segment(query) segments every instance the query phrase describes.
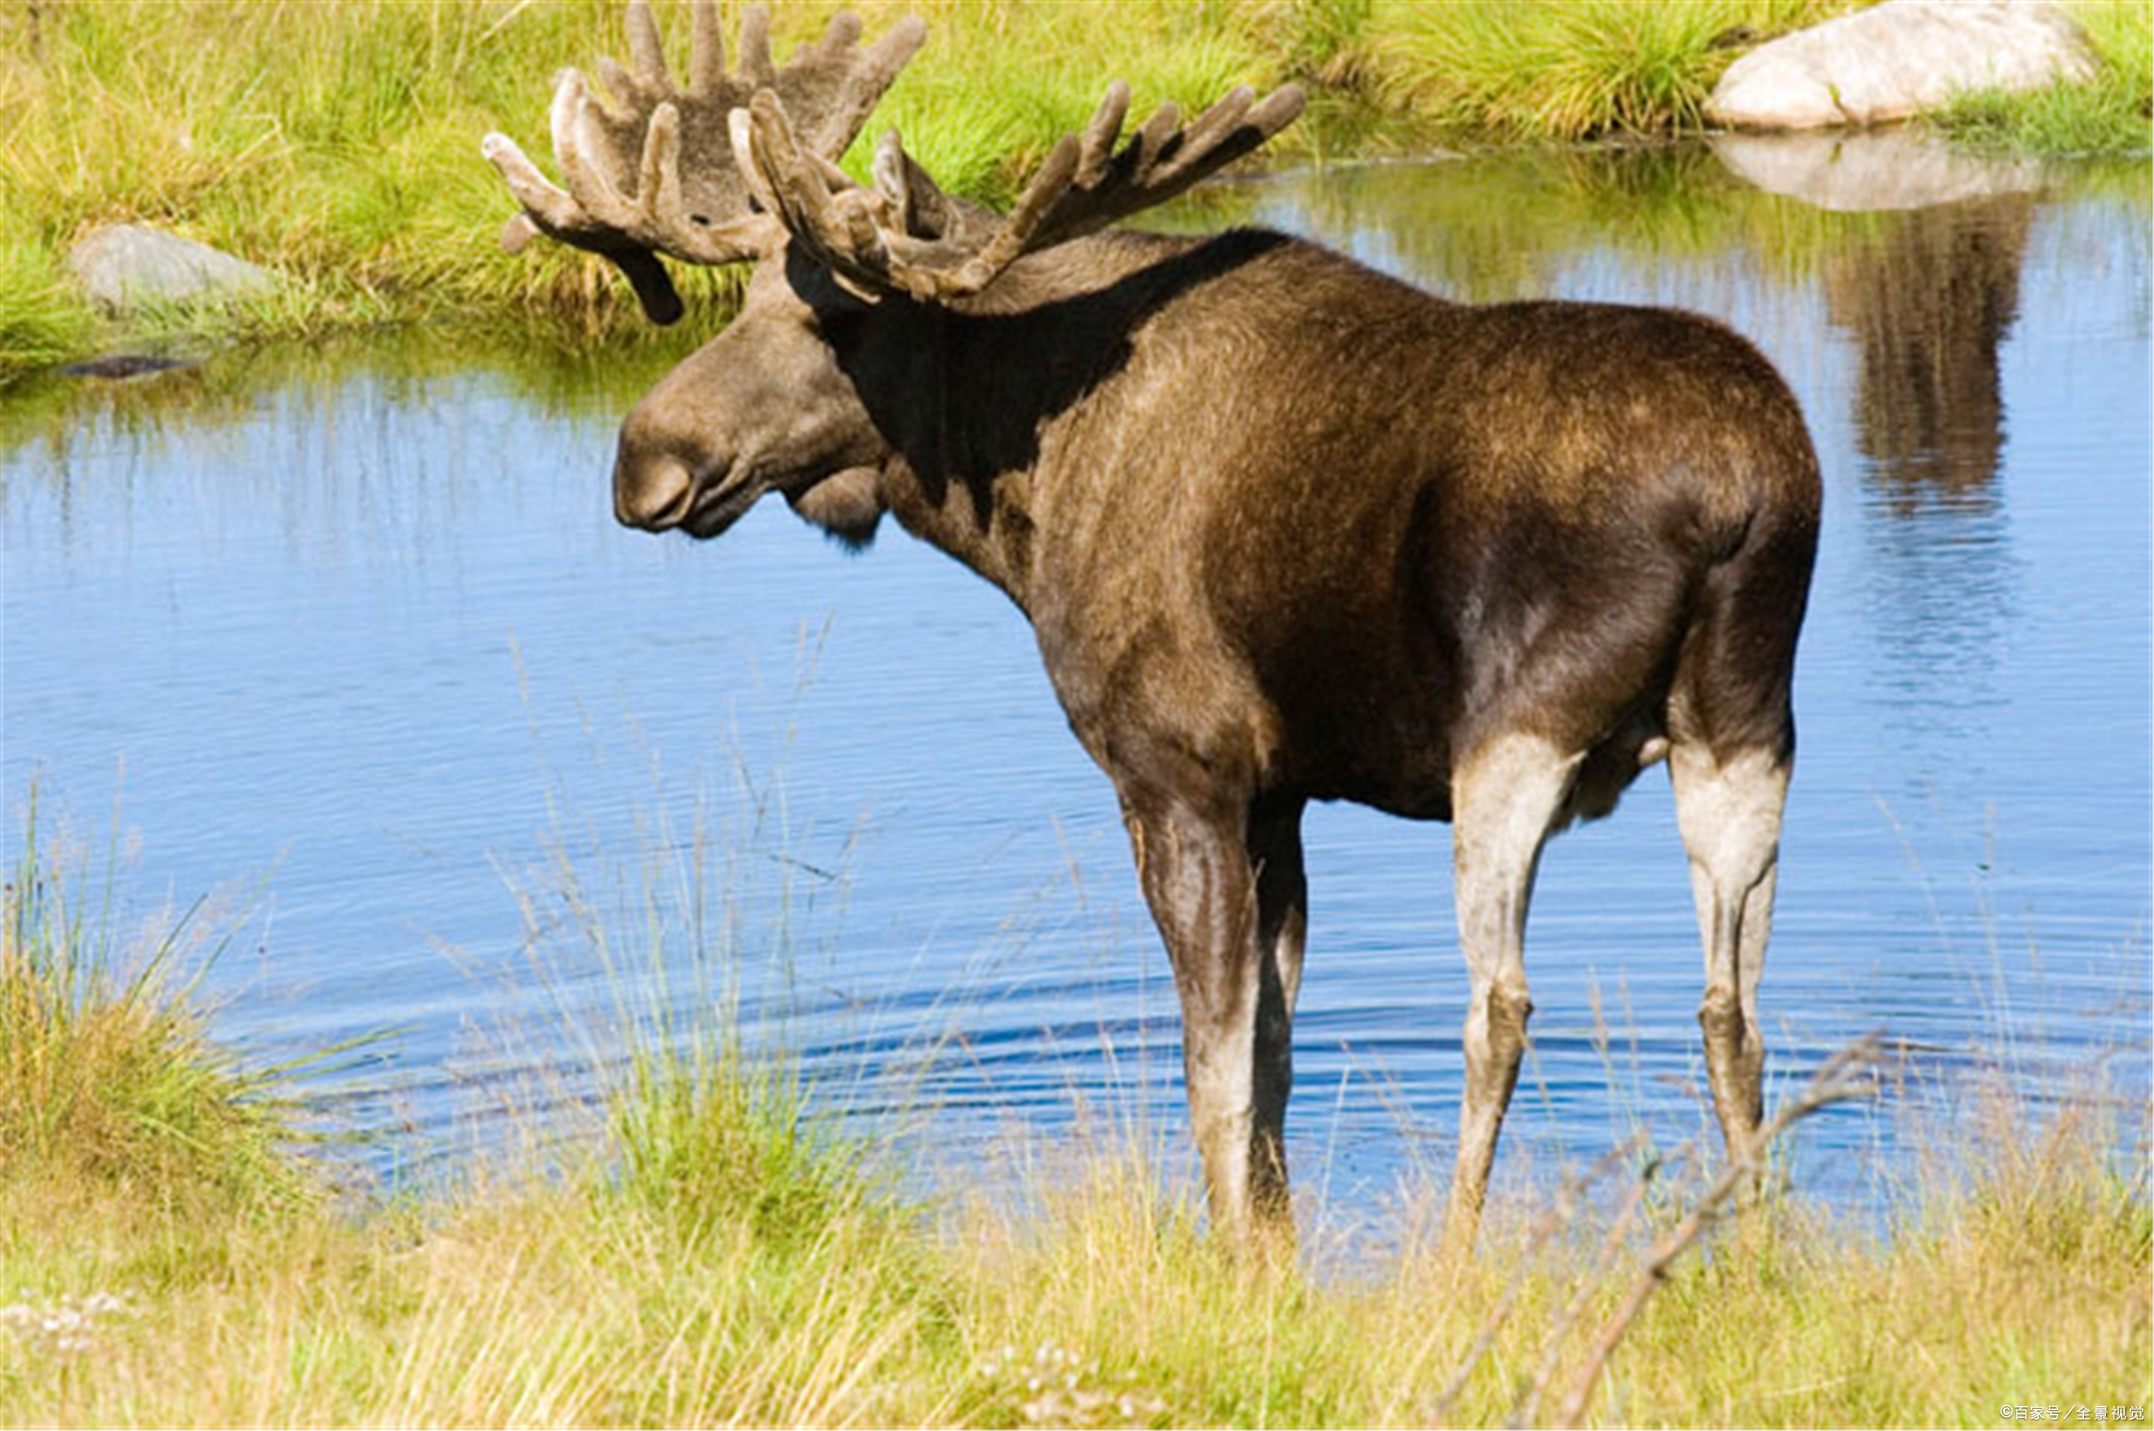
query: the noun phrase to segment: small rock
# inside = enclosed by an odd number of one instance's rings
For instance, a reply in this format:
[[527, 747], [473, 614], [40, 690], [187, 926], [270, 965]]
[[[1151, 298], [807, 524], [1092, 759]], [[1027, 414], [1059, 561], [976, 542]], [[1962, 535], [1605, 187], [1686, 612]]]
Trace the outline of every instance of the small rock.
[[1730, 127], [1790, 129], [1881, 123], [1940, 108], [1959, 92], [1978, 89], [2022, 90], [2042, 87], [2061, 77], [2083, 81], [2095, 68], [2076, 25], [2061, 7], [2044, 0], [1888, 0], [1882, 4], [1785, 36], [1756, 49], [1730, 66], [1704, 107], [1709, 120]]
[[70, 250], [67, 261], [91, 299], [111, 310], [121, 311], [149, 304], [210, 304], [272, 291], [280, 280], [274, 272], [207, 246], [145, 225], [123, 224], [98, 228], [77, 242]]

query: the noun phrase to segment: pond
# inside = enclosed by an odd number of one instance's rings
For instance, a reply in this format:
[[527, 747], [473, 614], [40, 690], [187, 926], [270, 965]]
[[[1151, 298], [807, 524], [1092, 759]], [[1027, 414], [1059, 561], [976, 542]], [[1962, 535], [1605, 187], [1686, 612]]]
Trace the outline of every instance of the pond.
[[[1174, 990], [1139, 899], [1110, 789], [1068, 734], [1023, 621], [990, 587], [892, 527], [854, 559], [770, 503], [713, 546], [616, 528], [607, 483], [618, 418], [696, 335], [584, 356], [420, 333], [324, 349], [218, 352], [199, 368], [115, 383], [49, 376], [0, 396], [0, 526], [5, 538], [5, 788], [11, 861], [34, 785], [41, 825], [96, 853], [121, 829], [128, 927], [205, 893], [235, 938], [209, 976], [218, 1032], [270, 1057], [386, 1030], [339, 1096], [388, 1171], [421, 1169], [509, 1111], [583, 1094], [565, 1054], [612, 1052], [604, 1027], [624, 1006], [707, 1020], [726, 1001], [754, 1038], [784, 1043], [833, 1102], [906, 1131], [960, 1170], [1011, 1125], [1063, 1128], [1083, 1110], [1171, 1133], [1182, 1119]], [[1778, 922], [1764, 989], [1774, 1089], [1783, 1092], [1849, 1038], [1879, 1028], [1912, 1051], [1916, 1087], [1993, 1067], [2037, 1100], [2076, 1090], [2099, 1064], [2130, 1106], [2144, 1100], [2150, 1012], [2150, 193], [2145, 165], [2048, 167], [1946, 156], [1921, 190], [1865, 191], [1857, 153], [1727, 146], [1515, 152], [1327, 168], [1217, 184], [1164, 220], [1187, 229], [1256, 221], [1319, 240], [1443, 294], [1480, 301], [1539, 294], [1680, 305], [1720, 317], [1756, 341], [1794, 385], [1827, 478], [1824, 536], [1796, 685], [1803, 746], [1786, 825]], [[1289, 1133], [1302, 1177], [1349, 1204], [1383, 1197], [1406, 1169], [1449, 1166], [1466, 984], [1452, 926], [1449, 829], [1328, 806], [1309, 816], [1312, 933]], [[1537, 1014], [1501, 1165], [1515, 1171], [1593, 1155], [1642, 1122], [1665, 1144], [1702, 1134], [1701, 957], [1665, 778], [1649, 771], [1614, 818], [1556, 840], [1544, 862], [1527, 949]], [[1820, 1183], [1865, 1186], [1894, 1161], [1896, 1118], [1850, 1109], [1806, 1130], [1803, 1161]]]

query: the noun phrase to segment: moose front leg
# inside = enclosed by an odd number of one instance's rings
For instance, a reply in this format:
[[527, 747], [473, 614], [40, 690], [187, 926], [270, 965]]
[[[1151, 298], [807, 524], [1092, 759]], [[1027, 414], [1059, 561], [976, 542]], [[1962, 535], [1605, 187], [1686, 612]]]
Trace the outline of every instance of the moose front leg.
[[1234, 1241], [1290, 1227], [1282, 1122], [1291, 1082], [1291, 1015], [1298, 986], [1303, 927], [1298, 812], [1251, 821], [1244, 807], [1203, 808], [1181, 797], [1123, 794], [1124, 813], [1143, 891], [1171, 960], [1182, 1010], [1185, 1087], [1195, 1138], [1206, 1173], [1214, 1229]]
[[1307, 890], [1300, 831], [1303, 803], [1298, 800], [1275, 808], [1259, 807], [1250, 816], [1246, 845], [1256, 880], [1258, 989], [1254, 1053], [1254, 1091], [1253, 1168], [1258, 1215], [1277, 1230], [1292, 1232], [1284, 1120], [1292, 1085], [1292, 1022], [1299, 989], [1307, 929]]

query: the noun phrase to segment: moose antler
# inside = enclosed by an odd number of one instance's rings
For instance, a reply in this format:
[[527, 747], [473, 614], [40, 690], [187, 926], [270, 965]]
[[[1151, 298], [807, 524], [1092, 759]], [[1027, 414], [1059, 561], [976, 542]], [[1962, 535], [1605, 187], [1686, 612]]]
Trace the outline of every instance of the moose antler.
[[737, 70], [729, 76], [715, 0], [696, 0], [687, 86], [677, 86], [668, 72], [656, 23], [646, 0], [632, 0], [627, 12], [630, 67], [602, 58], [598, 73], [618, 109], [595, 100], [577, 70], [561, 73], [550, 111], [552, 139], [566, 187], [556, 187], [504, 134], [487, 134], [482, 147], [524, 209], [502, 232], [503, 247], [516, 253], [538, 232], [603, 255], [622, 268], [654, 322], [673, 323], [683, 307], [656, 253], [699, 264], [718, 264], [755, 257], [774, 230], [768, 215], [752, 212], [747, 184], [733, 162], [726, 117], [759, 94], [774, 95], [799, 122], [803, 150], [829, 171], [926, 35], [923, 22], [908, 17], [866, 50], [857, 45], [862, 25], [849, 11], [835, 16], [820, 43], [803, 47], [781, 70], [772, 66], [767, 9], [756, 5], [742, 19]]
[[[760, 92], [730, 120], [735, 164], [761, 204], [779, 217], [798, 244], [854, 289], [868, 295], [895, 290], [923, 300], [942, 300], [980, 292], [1019, 256], [1083, 236], [1172, 197], [1264, 142], [1300, 114], [1306, 97], [1291, 84], [1258, 101], [1248, 87], [1237, 88], [1183, 128], [1176, 105], [1163, 104], [1120, 151], [1114, 149], [1131, 99], [1127, 85], [1116, 80], [1083, 130], [1058, 142], [1008, 214], [997, 222], [951, 221], [960, 212], [905, 153], [896, 130], [888, 131], [876, 149], [874, 190], [852, 189], [800, 141], [788, 109], [773, 92]], [[923, 211], [934, 211], [935, 222], [918, 222]]]

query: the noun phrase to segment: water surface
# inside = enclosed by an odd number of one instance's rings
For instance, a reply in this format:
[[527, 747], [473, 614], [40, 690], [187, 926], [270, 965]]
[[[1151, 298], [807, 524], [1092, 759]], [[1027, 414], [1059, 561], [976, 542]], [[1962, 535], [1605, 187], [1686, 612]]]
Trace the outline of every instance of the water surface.
[[[129, 921], [213, 890], [245, 931], [214, 972], [222, 1033], [273, 1052], [394, 1028], [350, 1116], [394, 1133], [384, 1163], [409, 1167], [506, 1102], [562, 1004], [598, 1012], [654, 986], [696, 1018], [714, 995], [696, 965], [737, 974], [744, 1015], [871, 1116], [901, 1107], [939, 1159], [965, 1163], [1010, 1119], [1057, 1127], [1082, 1106], [1174, 1127], [1181, 1117], [1173, 988], [1136, 891], [1110, 789], [1067, 733], [1021, 617], [982, 582], [894, 529], [853, 560], [771, 503], [708, 547], [614, 527], [606, 482], [620, 414], [693, 338], [584, 359], [417, 335], [317, 351], [220, 354], [200, 369], [117, 385], [50, 379], [0, 397], [0, 529], [5, 535], [5, 788], [12, 853], [33, 780], [47, 820], [100, 850], [114, 810], [131, 847]], [[1809, 418], [1827, 479], [1824, 537], [1796, 686], [1802, 737], [1765, 998], [1775, 1081], [1798, 1079], [1845, 1039], [1878, 1027], [1920, 1051], [1924, 1074], [1999, 1064], [2033, 1096], [2054, 1096], [2105, 1049], [2128, 1094], [2144, 1097], [2149, 1016], [2149, 193], [2145, 170], [2062, 169], [1947, 205], [1845, 214], [1753, 188], [1706, 150], [1569, 151], [1340, 168], [1220, 186], [1175, 224], [1271, 223], [1460, 299], [1549, 295], [1682, 305], [1721, 317], [1755, 340], [1789, 378]], [[1466, 983], [1453, 938], [1448, 828], [1325, 806], [1307, 820], [1313, 915], [1290, 1129], [1299, 1166], [1342, 1200], [1376, 1197], [1418, 1161], [1447, 1164]], [[1614, 818], [1557, 840], [1545, 860], [1529, 937], [1534, 1046], [1506, 1135], [1507, 1166], [1593, 1154], [1642, 1120], [1667, 1142], [1699, 1132], [1701, 957], [1664, 777], [1649, 771]], [[1805, 1157], [1825, 1180], [1894, 1158], [1893, 1121], [1849, 1111], [1811, 1128]], [[609, 973], [579, 932], [608, 929]]]

